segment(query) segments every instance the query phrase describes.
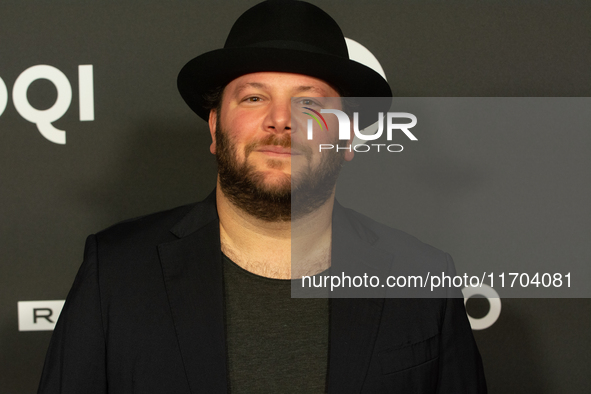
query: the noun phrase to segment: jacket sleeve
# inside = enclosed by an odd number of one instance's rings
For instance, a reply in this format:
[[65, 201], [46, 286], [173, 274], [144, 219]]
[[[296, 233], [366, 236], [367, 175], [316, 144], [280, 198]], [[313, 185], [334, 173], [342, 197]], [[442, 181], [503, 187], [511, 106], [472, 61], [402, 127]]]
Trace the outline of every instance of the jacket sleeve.
[[[458, 394], [462, 393], [471, 394], [486, 394], [487, 390], [482, 360], [472, 333], [464, 305], [464, 300], [459, 289], [453, 288], [451, 296], [446, 300], [446, 304], [441, 332], [438, 392], [444, 394], [450, 393]], [[455, 269], [451, 257], [447, 255], [448, 265], [455, 276]]]
[[86, 241], [84, 261], [78, 272], [54, 331], [46, 357], [38, 392], [40, 394], [55, 394], [59, 393], [68, 394], [95, 394], [107, 392], [106, 366], [106, 346], [104, 329], [102, 319], [96, 238], [92, 234]]

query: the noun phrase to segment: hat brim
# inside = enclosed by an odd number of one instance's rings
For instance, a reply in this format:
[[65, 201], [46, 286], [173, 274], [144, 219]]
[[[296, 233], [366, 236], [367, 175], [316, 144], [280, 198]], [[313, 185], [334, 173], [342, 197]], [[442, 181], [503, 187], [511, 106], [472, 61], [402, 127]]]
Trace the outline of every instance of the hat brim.
[[[392, 97], [392, 93], [389, 85], [380, 74], [368, 67], [352, 60], [327, 54], [280, 48], [243, 47], [239, 48], [226, 48], [212, 51], [199, 56], [191, 60], [183, 67], [178, 76], [177, 85], [182, 97], [192, 110], [204, 120], [208, 121], [210, 110], [204, 107], [205, 101], [204, 94], [218, 87], [223, 87], [233, 80], [245, 74], [260, 72], [284, 72], [302, 74], [318, 78], [337, 87], [349, 97]], [[389, 103], [386, 108], [373, 109], [379, 111], [388, 111]]]

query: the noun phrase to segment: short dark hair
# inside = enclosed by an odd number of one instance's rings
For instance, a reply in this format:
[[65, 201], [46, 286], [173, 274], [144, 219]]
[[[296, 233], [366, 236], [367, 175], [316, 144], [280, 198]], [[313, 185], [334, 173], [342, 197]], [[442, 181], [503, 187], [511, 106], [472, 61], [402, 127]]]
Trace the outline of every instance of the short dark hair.
[[204, 93], [202, 97], [204, 102], [203, 107], [209, 111], [214, 110], [219, 114], [221, 110], [224, 89], [225, 89], [226, 85], [222, 86], [218, 86]]

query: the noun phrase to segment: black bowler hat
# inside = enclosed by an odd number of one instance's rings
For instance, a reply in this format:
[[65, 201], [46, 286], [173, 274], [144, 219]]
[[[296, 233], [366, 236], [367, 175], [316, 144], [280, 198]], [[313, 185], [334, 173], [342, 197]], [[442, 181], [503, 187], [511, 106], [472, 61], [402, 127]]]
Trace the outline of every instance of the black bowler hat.
[[298, 73], [318, 78], [331, 84], [350, 97], [391, 97], [392, 93], [387, 81], [371, 68], [349, 59], [345, 38], [337, 23], [325, 12], [316, 6], [302, 1], [290, 0], [269, 0], [252, 7], [240, 16], [231, 29], [223, 49], [208, 52], [193, 59], [184, 66], [178, 76], [177, 85], [182, 97], [193, 111], [206, 121], [209, 117], [209, 109], [204, 108], [204, 94], [215, 88], [224, 86], [233, 80], [245, 74], [268, 71]]

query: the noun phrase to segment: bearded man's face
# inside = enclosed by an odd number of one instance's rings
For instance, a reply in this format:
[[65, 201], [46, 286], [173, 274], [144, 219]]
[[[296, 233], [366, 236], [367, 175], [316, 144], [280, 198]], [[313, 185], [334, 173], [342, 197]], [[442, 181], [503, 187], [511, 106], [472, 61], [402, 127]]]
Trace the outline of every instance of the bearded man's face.
[[[219, 182], [222, 190], [232, 203], [254, 217], [267, 221], [286, 221], [299, 218], [316, 210], [332, 195], [338, 174], [344, 160], [346, 150], [318, 152], [318, 141], [308, 141], [305, 137], [305, 128], [291, 117], [292, 106], [300, 99], [310, 106], [308, 97], [329, 98], [338, 97], [338, 93], [329, 85], [316, 78], [296, 74], [280, 73], [256, 73], [246, 75], [231, 82], [225, 89], [221, 113], [216, 116], [214, 142], [211, 149], [217, 156]], [[338, 144], [338, 135], [321, 135], [322, 143]]]

